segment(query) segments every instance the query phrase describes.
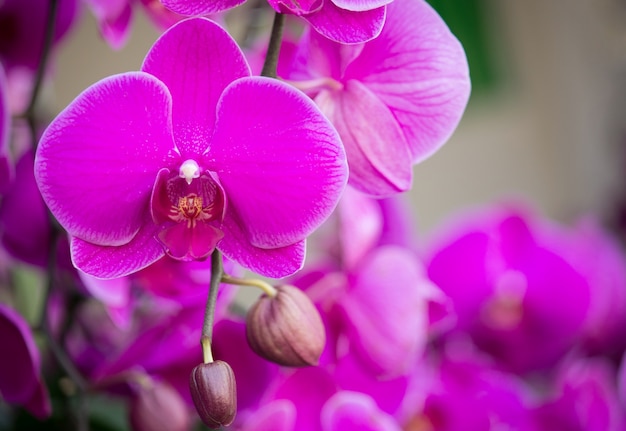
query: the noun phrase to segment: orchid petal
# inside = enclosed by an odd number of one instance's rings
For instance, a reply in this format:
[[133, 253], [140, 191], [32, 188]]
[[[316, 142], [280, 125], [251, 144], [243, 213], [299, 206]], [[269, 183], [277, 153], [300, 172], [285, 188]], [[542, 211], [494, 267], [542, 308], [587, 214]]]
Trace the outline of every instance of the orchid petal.
[[23, 404], [23, 407], [34, 416], [40, 420], [44, 420], [51, 416], [52, 412], [52, 407], [49, 394], [47, 387], [43, 381], [39, 381], [35, 390], [30, 399]]
[[233, 8], [243, 3], [246, 0], [161, 0], [164, 6], [174, 12], [182, 15], [191, 16], [205, 15], [217, 13]]
[[339, 204], [338, 211], [340, 222], [340, 227], [339, 236], [341, 243], [342, 262], [344, 267], [350, 271], [375, 247], [381, 234], [383, 227], [382, 213], [379, 205], [373, 200], [358, 192], [349, 186], [345, 191]]
[[19, 404], [27, 403], [34, 394], [39, 384], [40, 358], [38, 350], [28, 324], [21, 315], [7, 306], [0, 304], [0, 340], [2, 340], [4, 354], [0, 356], [0, 393], [3, 399], [10, 403]]
[[143, 222], [143, 216], [147, 209], [155, 176], [173, 148], [170, 119], [171, 99], [166, 87], [151, 75], [140, 72], [112, 76], [95, 84], [80, 95], [54, 120], [42, 136], [36, 155], [35, 176], [44, 200], [53, 214], [70, 235], [95, 244], [113, 246], [128, 243], [139, 230]]
[[290, 400], [284, 399], [279, 400], [275, 400], [263, 406], [254, 412], [254, 420], [247, 420], [242, 431], [294, 431], [294, 429], [297, 413], [295, 406]]
[[332, 212], [345, 185], [346, 177], [345, 155], [336, 132], [312, 101], [293, 88], [273, 79], [260, 77], [237, 80], [226, 89], [218, 106], [218, 116], [213, 146], [206, 157], [210, 169], [216, 172], [228, 198], [229, 212], [235, 210], [246, 232], [246, 237], [253, 246], [261, 248], [278, 248], [288, 246], [303, 239], [316, 229]]
[[361, 191], [376, 197], [385, 197], [410, 189], [412, 181], [412, 163], [408, 145], [401, 129], [391, 111], [374, 94], [358, 81], [351, 80], [346, 83], [343, 91], [335, 92], [323, 91], [314, 100], [338, 130], [346, 150], [350, 171], [350, 184]]
[[394, 0], [329, 0], [335, 5], [341, 9], [352, 11], [366, 11], [378, 8], [386, 5], [392, 2]]
[[425, 1], [398, 0], [388, 5], [387, 22], [380, 36], [366, 45], [360, 55], [346, 70], [346, 79], [357, 79], [366, 85], [388, 107], [404, 131], [414, 162], [422, 161], [445, 143], [459, 122], [468, 100], [470, 92], [470, 83], [467, 61], [462, 47], [441, 18]]
[[75, 237], [71, 238], [70, 246], [73, 264], [80, 270], [95, 277], [103, 279], [109, 279], [122, 277], [140, 270], [148, 266], [165, 255], [162, 245], [155, 238], [158, 228], [151, 224], [147, 223], [129, 243], [121, 246], [98, 246]]
[[241, 223], [236, 215], [231, 212], [224, 220], [222, 227], [224, 238], [218, 243], [217, 247], [225, 256], [252, 271], [267, 277], [280, 278], [293, 274], [302, 268], [305, 255], [305, 240], [283, 247], [271, 249], [264, 249], [253, 246], [246, 238], [246, 234], [241, 227]]
[[359, 392], [341, 391], [331, 397], [324, 406], [321, 412], [322, 430], [325, 431], [401, 431], [399, 424], [389, 415], [379, 410], [374, 401], [367, 395]]
[[9, 152], [9, 136], [10, 118], [8, 106], [8, 90], [5, 72], [0, 62], [0, 193], [6, 191], [11, 178], [11, 166], [8, 154]]
[[167, 86], [174, 102], [172, 116], [175, 141], [183, 159], [193, 158], [207, 150], [210, 144], [216, 115], [215, 111], [218, 100], [228, 84], [239, 78], [250, 75], [249, 68], [239, 47], [226, 31], [210, 20], [203, 18], [196, 18], [182, 21], [169, 29], [157, 40], [147, 55], [142, 66], [142, 70], [155, 76]]
[[131, 5], [128, 0], [84, 0], [87, 4], [98, 22], [101, 34], [107, 43], [114, 49], [119, 49], [123, 47], [127, 40], [130, 33], [130, 23], [132, 12]]
[[340, 8], [330, 1], [325, 1], [321, 10], [304, 17], [311, 25], [315, 30], [325, 37], [339, 43], [345, 43], [349, 44], [365, 42], [369, 41], [375, 38], [380, 34], [385, 22], [386, 6], [379, 7], [375, 9], [357, 12], [343, 9]]
[[[428, 321], [424, 292], [420, 284], [424, 276], [418, 261], [411, 252], [394, 246], [386, 246], [377, 249], [362, 263], [362, 267], [345, 298], [339, 305], [346, 313], [351, 342], [355, 347], [360, 359], [374, 373], [387, 377], [393, 377], [406, 372], [415, 362], [425, 346]], [[394, 316], [393, 320], [387, 317]]]

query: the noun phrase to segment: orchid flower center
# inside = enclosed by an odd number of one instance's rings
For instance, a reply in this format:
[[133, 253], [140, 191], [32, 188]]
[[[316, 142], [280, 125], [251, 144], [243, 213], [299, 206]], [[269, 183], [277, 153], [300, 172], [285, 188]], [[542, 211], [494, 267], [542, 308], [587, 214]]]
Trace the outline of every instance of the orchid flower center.
[[162, 228], [157, 237], [163, 245], [166, 251], [171, 257], [182, 260], [200, 260], [206, 258], [214, 249], [223, 236], [221, 225], [225, 214], [226, 200], [224, 192], [215, 174], [207, 170], [203, 170], [195, 160], [186, 160], [180, 166], [177, 174], [167, 169], [162, 169], [159, 173], [152, 194], [151, 205], [153, 221]]

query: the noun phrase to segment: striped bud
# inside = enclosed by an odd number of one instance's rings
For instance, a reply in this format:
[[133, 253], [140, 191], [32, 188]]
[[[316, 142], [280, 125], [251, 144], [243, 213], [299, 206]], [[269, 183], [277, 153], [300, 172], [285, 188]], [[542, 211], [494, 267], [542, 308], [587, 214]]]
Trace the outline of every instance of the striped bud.
[[217, 361], [196, 366], [192, 371], [190, 378], [190, 389], [193, 401], [197, 411], [204, 424], [213, 429], [217, 429], [223, 426], [228, 426], [233, 422], [236, 412], [236, 390], [235, 377], [231, 367], [225, 362], [218, 360]]
[[246, 332], [248, 341], [251, 348], [262, 357], [279, 364], [289, 366], [308, 366], [317, 365], [325, 345], [325, 330], [319, 313], [309, 298], [299, 289], [292, 286], [276, 286], [276, 296], [263, 295], [247, 313], [246, 324]]

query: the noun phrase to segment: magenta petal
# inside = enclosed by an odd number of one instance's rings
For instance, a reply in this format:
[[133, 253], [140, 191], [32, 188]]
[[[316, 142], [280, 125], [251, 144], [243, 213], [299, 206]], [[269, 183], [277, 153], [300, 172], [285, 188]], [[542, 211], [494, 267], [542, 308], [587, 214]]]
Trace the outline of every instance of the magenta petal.
[[207, 156], [208, 167], [217, 173], [228, 198], [229, 206], [228, 212], [235, 210], [251, 244], [261, 248], [275, 248], [284, 247], [302, 240], [318, 227], [332, 212], [345, 185], [347, 171], [344, 152], [336, 132], [312, 101], [297, 90], [274, 79], [255, 77], [236, 81], [227, 88], [218, 106], [218, 117], [213, 145]]
[[341, 43], [345, 43], [350, 44], [370, 41], [375, 38], [380, 34], [385, 22], [386, 6], [379, 7], [375, 9], [358, 12], [342, 9], [337, 6], [331, 1], [325, 1], [324, 5], [320, 11], [306, 16], [305, 18], [317, 32], [331, 40]]
[[171, 99], [166, 87], [153, 77], [140, 71], [109, 77], [93, 85], [76, 98], [50, 125], [43, 134], [36, 154], [35, 177], [44, 200], [61, 225], [73, 236], [99, 245], [120, 245], [129, 242], [140, 228], [147, 210], [154, 178], [174, 147], [172, 140], [170, 119]]
[[374, 248], [380, 237], [383, 227], [383, 221], [381, 209], [377, 202], [356, 191], [352, 187], [347, 187], [338, 206], [338, 211], [340, 222], [339, 238], [341, 242], [341, 250], [342, 264], [349, 272]]
[[252, 271], [267, 277], [276, 278], [281, 278], [293, 274], [302, 268], [304, 262], [305, 252], [305, 240], [303, 240], [291, 245], [283, 247], [271, 249], [264, 249], [256, 247], [249, 243], [244, 232], [240, 228], [241, 224], [233, 213], [226, 217], [221, 228], [224, 233], [224, 237], [220, 242], [217, 247], [225, 256]]
[[370, 397], [364, 393], [345, 391], [340, 391], [331, 397], [324, 406], [321, 413], [322, 431], [400, 431], [402, 430], [398, 423], [389, 415], [381, 411]]
[[9, 159], [9, 135], [10, 117], [8, 107], [8, 98], [7, 93], [8, 91], [6, 77], [2, 64], [0, 62], [0, 193], [3, 193], [7, 188], [11, 179], [11, 165]]
[[394, 377], [408, 371], [424, 348], [426, 342], [428, 319], [424, 293], [422, 268], [413, 253], [399, 247], [385, 246], [377, 249], [361, 264], [362, 268], [351, 285], [347, 295], [339, 305], [346, 313], [350, 336], [350, 340], [363, 363], [374, 373], [388, 377]]
[[97, 278], [107, 279], [123, 277], [146, 267], [165, 255], [162, 245], [155, 238], [158, 228], [150, 223], [146, 224], [129, 243], [121, 246], [98, 246], [75, 237], [71, 238], [70, 246], [73, 264], [82, 271]]
[[28, 324], [20, 314], [6, 306], [0, 303], [0, 340], [3, 346], [3, 352], [0, 356], [0, 394], [5, 401], [14, 404], [25, 404], [33, 397], [39, 384], [40, 356]]
[[245, 431], [295, 431], [294, 427], [296, 419], [297, 413], [295, 406], [291, 401], [284, 399], [279, 400], [275, 400], [263, 406], [256, 411], [253, 416], [250, 416], [242, 430]]
[[317, 96], [315, 101], [337, 129], [345, 147], [350, 167], [350, 184], [361, 191], [376, 197], [390, 196], [410, 189], [412, 181], [412, 162], [408, 144], [400, 127], [391, 111], [374, 94], [358, 81], [351, 80], [346, 83], [344, 91], [332, 92], [324, 91]]
[[52, 413], [52, 407], [47, 387], [44, 382], [40, 381], [37, 386], [31, 398], [27, 402], [23, 404], [24, 408], [34, 416], [41, 420], [48, 418]]
[[249, 68], [241, 51], [236, 43], [225, 30], [210, 20], [203, 18], [193, 18], [181, 22], [173, 26], [160, 37], [148, 53], [141, 69], [155, 76], [165, 83], [171, 93], [174, 103], [172, 115], [175, 141], [183, 159], [191, 158], [207, 150], [210, 143], [216, 116], [215, 110], [219, 99], [226, 86], [238, 78], [250, 75]]
[[186, 223], [177, 223], [160, 232], [158, 238], [166, 248], [167, 254], [173, 258], [188, 261], [206, 259], [214, 249], [218, 241], [223, 237], [223, 233], [218, 229], [210, 225], [202, 223], [197, 223], [193, 229], [189, 228]]
[[378, 8], [386, 5], [392, 2], [394, 0], [329, 0], [333, 3], [338, 7], [345, 10], [354, 11], [366, 11]]
[[346, 70], [346, 79], [357, 79], [364, 83], [391, 111], [404, 131], [414, 162], [423, 160], [439, 148], [450, 136], [461, 118], [470, 94], [470, 82], [467, 61], [462, 47], [441, 18], [425, 1], [397, 0], [387, 6], [387, 21], [380, 36], [366, 45], [360, 55]]
[[182, 15], [191, 16], [205, 15], [217, 13], [237, 6], [243, 3], [246, 0], [161, 0], [164, 6], [174, 12]]

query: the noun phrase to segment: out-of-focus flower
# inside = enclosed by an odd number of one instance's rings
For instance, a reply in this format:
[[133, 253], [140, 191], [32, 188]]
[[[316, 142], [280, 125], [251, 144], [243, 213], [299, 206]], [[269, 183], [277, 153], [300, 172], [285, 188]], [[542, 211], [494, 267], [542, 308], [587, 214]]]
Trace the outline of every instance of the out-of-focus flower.
[[373, 375], [386, 378], [391, 378], [407, 372], [415, 362], [424, 349], [428, 332], [427, 302], [432, 289], [436, 289], [428, 280], [418, 256], [412, 250], [388, 243], [380, 247], [379, 242], [385, 237], [383, 227], [385, 223], [378, 203], [356, 191], [347, 189], [338, 207], [337, 229], [328, 235], [335, 239], [335, 244], [327, 244], [331, 253], [329, 259], [321, 259], [316, 268], [297, 276], [293, 284], [303, 289], [326, 316], [328, 339], [328, 355], [323, 361], [336, 361], [341, 355], [341, 344], [348, 340], [352, 352]]
[[83, 271], [99, 278], [113, 278], [136, 272], [167, 254], [182, 260], [204, 259], [217, 247], [228, 257], [251, 270], [273, 278], [291, 274], [303, 265], [305, 238], [332, 212], [343, 189], [347, 174], [345, 156], [335, 130], [311, 102], [290, 86], [269, 78], [249, 77], [249, 69], [239, 48], [226, 32], [208, 19], [196, 18], [176, 24], [157, 41], [143, 62], [142, 71], [112, 76], [91, 86], [61, 113], [45, 131], [37, 151], [35, 172], [39, 188], [51, 211], [71, 236], [72, 262]]
[[530, 431], [534, 430], [529, 411], [534, 401], [534, 396], [529, 387], [518, 377], [498, 370], [497, 364], [489, 358], [479, 353], [464, 340], [455, 340], [448, 344], [439, 357], [435, 355], [419, 366], [429, 369], [416, 376], [417, 399], [421, 399], [422, 403], [407, 407], [415, 412], [406, 422], [406, 430], [462, 431], [466, 430], [485, 431], [497, 429], [508, 429], [520, 431]]
[[[386, 7], [392, 0], [316, 0], [299, 1], [287, 0], [268, 0], [269, 5], [278, 13], [290, 14], [302, 17], [318, 32], [331, 40], [347, 44], [354, 44], [368, 41], [378, 37], [385, 23]], [[177, 13], [190, 16], [214, 14], [242, 4], [246, 0], [161, 0], [166, 7]]]
[[457, 126], [469, 98], [470, 84], [467, 61], [462, 47], [438, 14], [423, 0], [397, 0], [387, 6], [387, 21], [379, 37], [364, 44], [348, 46], [333, 42], [314, 32], [308, 32], [303, 39], [291, 73], [285, 77], [312, 97], [323, 112], [337, 128], [345, 146], [350, 168], [350, 184], [364, 192], [377, 197], [382, 197], [408, 190], [412, 182], [412, 166], [428, 157], [444, 144]]
[[601, 227], [598, 221], [590, 217], [584, 217], [572, 228], [550, 225], [544, 239], [567, 260], [588, 281], [591, 294], [590, 299], [589, 312], [583, 332], [583, 346], [590, 355], [605, 355], [617, 360], [626, 347], [626, 339], [624, 335], [626, 328], [626, 257], [620, 244]]
[[132, 399], [129, 411], [129, 417], [132, 428], [136, 431], [186, 431], [190, 428], [191, 422], [188, 412], [187, 406], [179, 394], [169, 385], [162, 382], [149, 380], [144, 386], [139, 385], [138, 391]]
[[561, 249], [547, 241], [546, 225], [537, 217], [531, 217], [523, 211], [510, 207], [502, 206], [480, 212], [471, 216], [464, 216], [429, 247], [428, 276], [451, 299], [458, 321], [452, 332], [467, 332], [479, 347], [495, 357], [503, 368], [520, 373], [551, 367], [581, 339], [590, 305], [590, 290], [588, 281], [561, 255]]
[[620, 406], [617, 395], [615, 380], [615, 371], [610, 363], [602, 359], [578, 359], [566, 361], [558, 370], [556, 381], [549, 389], [548, 398], [531, 411], [534, 420], [538, 431], [548, 431], [557, 429], [577, 431], [620, 431], [624, 429], [625, 422], [623, 410]]
[[130, 26], [132, 19], [133, 5], [139, 2], [150, 18], [161, 30], [165, 30], [185, 17], [174, 13], [167, 9], [157, 0], [142, 0], [138, 2], [135, 0], [84, 0], [92, 11], [98, 23], [102, 37], [113, 49], [121, 49], [126, 43], [130, 34]]
[[6, 402], [22, 406], [35, 416], [41, 419], [48, 417], [51, 413], [51, 405], [46, 387], [40, 376], [40, 355], [27, 322], [14, 310], [0, 303], [0, 341], [3, 353], [0, 357], [0, 394]]
[[[47, 20], [50, 4], [49, 0], [33, 0], [29, 1], [17, 0], [4, 0], [0, 5], [0, 60], [7, 70], [20, 66], [33, 70], [37, 69], [41, 57]], [[54, 43], [58, 42], [69, 30], [77, 14], [77, 0], [59, 0], [57, 17], [54, 28]]]
[[9, 152], [9, 141], [10, 115], [8, 106], [7, 91], [7, 83], [4, 68], [0, 62], [0, 194], [4, 193], [7, 189], [11, 180], [12, 174], [12, 167]]

